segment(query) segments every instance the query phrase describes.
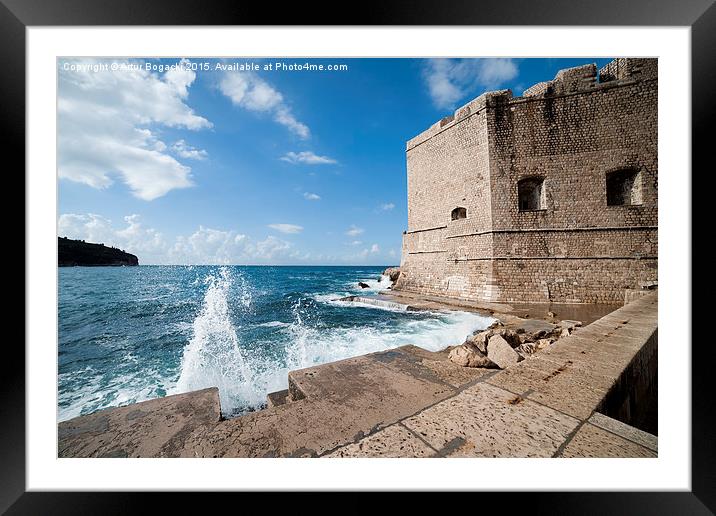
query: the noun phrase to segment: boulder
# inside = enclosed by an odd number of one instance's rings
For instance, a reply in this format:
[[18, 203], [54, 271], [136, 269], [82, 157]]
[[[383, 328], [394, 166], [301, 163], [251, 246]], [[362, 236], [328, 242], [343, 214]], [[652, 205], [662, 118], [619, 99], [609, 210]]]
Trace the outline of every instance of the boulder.
[[546, 348], [551, 345], [553, 341], [550, 339], [540, 339], [535, 342], [536, 348], [537, 350], [541, 350]]
[[490, 337], [487, 346], [487, 358], [494, 363], [501, 369], [504, 369], [519, 362], [523, 359], [501, 335], [494, 335]]
[[481, 353], [486, 354], [487, 352], [487, 341], [492, 334], [492, 330], [486, 330], [475, 334], [468, 338], [466, 342], [476, 347]]
[[397, 281], [401, 272], [399, 267], [390, 267], [392, 268], [388, 268], [383, 271], [383, 275], [387, 276], [393, 282]]
[[472, 344], [466, 343], [453, 349], [449, 355], [449, 359], [453, 362], [464, 367], [494, 367], [494, 364]]
[[531, 355], [537, 351], [537, 344], [532, 342], [528, 342], [520, 345], [514, 348], [521, 356]]
[[497, 320], [493, 322], [487, 329], [493, 329], [501, 327], [505, 326], [504, 325], [500, 320]]
[[560, 326], [564, 328], [568, 328], [571, 331], [578, 327], [580, 327], [584, 324], [580, 321], [572, 320], [563, 320], [560, 322]]
[[358, 282], [358, 286], [363, 289], [368, 288], [370, 288], [371, 287], [367, 284], [363, 282]]
[[502, 328], [493, 333], [499, 335], [510, 344], [510, 346], [514, 348], [518, 346], [523, 342], [520, 337], [520, 336], [515, 330]]
[[520, 344], [524, 344], [524, 343], [533, 341], [532, 336], [528, 334], [524, 333], [520, 333], [519, 336]]

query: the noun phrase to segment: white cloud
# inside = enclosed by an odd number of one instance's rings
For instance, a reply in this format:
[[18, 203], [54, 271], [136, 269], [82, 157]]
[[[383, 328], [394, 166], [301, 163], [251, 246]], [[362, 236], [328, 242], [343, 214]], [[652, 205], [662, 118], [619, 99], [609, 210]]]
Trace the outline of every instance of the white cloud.
[[389, 256], [392, 257], [396, 257], [397, 253], [395, 249], [390, 249], [388, 253]]
[[359, 240], [355, 240], [350, 242], [347, 244], [353, 246], [358, 246], [363, 244], [363, 242]]
[[169, 263], [194, 264], [224, 264], [263, 263], [275, 261], [288, 256], [288, 251], [292, 248], [289, 243], [272, 236], [260, 241], [254, 241], [246, 235], [234, 232], [201, 227], [188, 237], [177, 237], [176, 242], [170, 251]]
[[394, 209], [395, 208], [395, 204], [393, 203], [385, 203], [380, 205], [380, 211], [390, 211]]
[[351, 254], [343, 257], [343, 261], [347, 263], [363, 262], [372, 255], [376, 255], [380, 253], [380, 249], [379, 245], [374, 243], [370, 248], [365, 248], [355, 254]]
[[[134, 195], [142, 200], [151, 200], [162, 196], [174, 189], [192, 186], [190, 169], [165, 152], [168, 146], [159, 139], [155, 125], [194, 130], [211, 127], [212, 123], [195, 113], [186, 103], [189, 88], [195, 79], [195, 73], [189, 70], [171, 70], [162, 75], [143, 69], [93, 70], [92, 67], [108, 61], [91, 59], [72, 60], [59, 62], [58, 103], [58, 176], [62, 178], [86, 184], [95, 188], [108, 188], [116, 175], [127, 185]], [[138, 63], [113, 61], [123, 66]]]
[[310, 151], [303, 151], [298, 153], [294, 152], [289, 152], [279, 159], [293, 164], [297, 164], [299, 163], [311, 165], [332, 164], [337, 164], [336, 160], [327, 156], [320, 156]]
[[302, 139], [308, 139], [310, 136], [310, 130], [306, 125], [298, 121], [291, 112], [289, 108], [283, 106], [276, 110], [274, 117], [275, 121], [287, 128]]
[[303, 195], [306, 200], [315, 201], [319, 200], [322, 198], [320, 196], [314, 193], [306, 192]]
[[346, 235], [351, 236], [356, 236], [361, 234], [364, 233], [364, 229], [358, 227], [354, 225], [351, 225], [349, 229], [346, 231]]
[[139, 215], [135, 214], [123, 217], [127, 227], [117, 229], [113, 227], [111, 220], [96, 214], [62, 214], [58, 220], [58, 235], [74, 239], [79, 239], [94, 243], [100, 243], [119, 248], [131, 253], [153, 261], [161, 258], [167, 248], [167, 242], [161, 234], [152, 228], [146, 228], [142, 225]]
[[310, 130], [306, 125], [298, 121], [292, 113], [290, 108], [285, 103], [282, 94], [268, 83], [255, 74], [247, 72], [241, 72], [231, 71], [224, 74], [220, 81], [219, 86], [220, 91], [231, 100], [233, 104], [253, 112], [273, 114], [273, 120], [282, 125], [302, 139], [310, 138]]
[[113, 225], [111, 220], [96, 214], [62, 214], [58, 221], [58, 235], [94, 243], [101, 243], [119, 248], [138, 256], [141, 264], [228, 264], [285, 262], [290, 259], [302, 259], [306, 255], [292, 249], [291, 244], [272, 236], [256, 241], [246, 235], [233, 231], [208, 228], [203, 226], [188, 236], [179, 235], [172, 242], [156, 230], [142, 226], [139, 215], [131, 215], [124, 217], [125, 226], [118, 228]]
[[183, 158], [188, 159], [203, 160], [207, 158], [208, 154], [205, 150], [197, 149], [194, 147], [187, 144], [185, 140], [181, 139], [176, 142], [172, 145], [172, 150], [178, 155]]
[[269, 227], [283, 233], [290, 234], [296, 234], [302, 232], [304, 228], [302, 226], [298, 225], [283, 223], [278, 223], [274, 224], [269, 224], [268, 227]]
[[426, 81], [429, 93], [436, 107], [443, 109], [454, 108], [457, 102], [478, 88], [493, 89], [518, 76], [518, 68], [514, 60], [505, 58], [477, 59], [440, 59], [430, 59], [424, 71], [424, 77]]

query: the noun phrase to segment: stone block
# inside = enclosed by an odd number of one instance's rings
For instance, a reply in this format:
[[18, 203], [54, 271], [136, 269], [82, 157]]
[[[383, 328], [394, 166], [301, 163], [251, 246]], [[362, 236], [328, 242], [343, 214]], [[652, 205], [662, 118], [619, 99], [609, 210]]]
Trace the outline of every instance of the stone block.
[[606, 458], [610, 457], [629, 458], [653, 458], [657, 456], [655, 452], [645, 447], [589, 423], [585, 423], [577, 432], [559, 455], [566, 458], [591, 457]]
[[436, 452], [424, 442], [399, 423], [394, 424], [356, 442], [340, 448], [324, 456], [326, 458], [366, 458], [370, 457], [389, 458], [414, 458], [435, 456]]
[[578, 420], [549, 408], [519, 397], [512, 393], [488, 384], [480, 383], [465, 390], [456, 396], [435, 405], [402, 422], [405, 426], [416, 433], [442, 456], [457, 457], [551, 457], [577, 425]]
[[491, 362], [492, 362], [502, 369], [509, 367], [518, 363], [522, 359], [519, 354], [515, 351], [505, 339], [499, 335], [494, 335], [488, 340], [487, 356]]
[[654, 435], [626, 424], [622, 422], [599, 413], [594, 413], [589, 419], [590, 423], [604, 430], [606, 430], [623, 438], [647, 448], [655, 453], [658, 453], [658, 438]]

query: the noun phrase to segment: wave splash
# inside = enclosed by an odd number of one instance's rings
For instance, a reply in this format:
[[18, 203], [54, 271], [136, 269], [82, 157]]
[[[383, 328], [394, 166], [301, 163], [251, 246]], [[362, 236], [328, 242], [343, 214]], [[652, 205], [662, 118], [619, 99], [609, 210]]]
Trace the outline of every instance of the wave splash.
[[236, 273], [232, 274], [227, 267], [221, 267], [217, 274], [210, 274], [203, 280], [207, 287], [200, 311], [192, 324], [193, 336], [183, 352], [180, 376], [174, 389], [177, 393], [218, 386], [223, 412], [230, 413], [247, 406], [259, 406], [265, 401], [265, 391], [258, 378], [260, 374], [248, 353], [242, 350], [240, 341], [231, 319], [229, 303], [232, 287], [235, 281], [239, 282], [238, 295], [235, 299], [239, 308], [246, 311], [250, 309], [252, 301], [251, 291], [241, 275]]
[[192, 325], [192, 336], [183, 353], [180, 376], [171, 393], [178, 393], [210, 387], [218, 387], [224, 416], [233, 416], [263, 407], [268, 393], [286, 388], [289, 371], [410, 344], [434, 351], [463, 342], [464, 338], [475, 330], [487, 327], [493, 319], [466, 312], [431, 312], [418, 319], [409, 318], [396, 324], [388, 324], [371, 327], [360, 325], [339, 326], [323, 323], [316, 300], [310, 296], [298, 297], [291, 306], [292, 323], [269, 322], [258, 326], [275, 328], [280, 336], [272, 352], [259, 346], [254, 350], [251, 342], [241, 343], [242, 326], [232, 321], [232, 307], [248, 314], [253, 310], [253, 292], [240, 273], [222, 266], [217, 273], [208, 275], [203, 281], [207, 286], [200, 310]]

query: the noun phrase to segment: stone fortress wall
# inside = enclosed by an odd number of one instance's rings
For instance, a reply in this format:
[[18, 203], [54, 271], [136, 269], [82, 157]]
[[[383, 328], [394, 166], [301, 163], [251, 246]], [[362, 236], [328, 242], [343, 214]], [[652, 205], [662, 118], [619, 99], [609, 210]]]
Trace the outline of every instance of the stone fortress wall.
[[622, 302], [626, 289], [657, 281], [657, 59], [619, 58], [599, 70], [592, 64], [560, 71], [554, 80], [534, 85], [517, 98], [508, 90], [484, 93], [407, 142], [408, 202], [408, 228], [403, 237], [401, 275], [394, 287], [399, 290], [471, 300], [502, 302]]

